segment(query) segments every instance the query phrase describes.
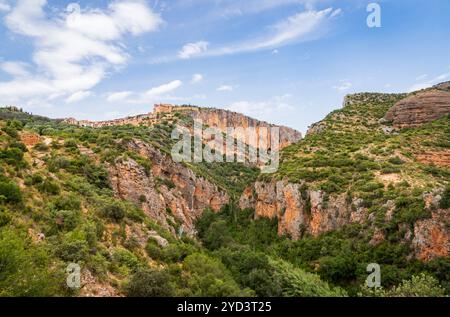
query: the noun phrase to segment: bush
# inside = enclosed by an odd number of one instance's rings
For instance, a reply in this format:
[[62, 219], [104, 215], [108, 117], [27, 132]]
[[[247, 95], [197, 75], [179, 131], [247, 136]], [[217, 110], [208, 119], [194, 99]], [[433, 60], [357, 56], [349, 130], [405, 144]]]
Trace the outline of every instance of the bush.
[[305, 272], [295, 267], [288, 262], [271, 260], [271, 264], [274, 268], [276, 276], [280, 278], [283, 284], [283, 296], [294, 297], [315, 297], [319, 296], [324, 297], [346, 296], [346, 292], [339, 288], [331, 288], [327, 283], [322, 281], [317, 275]]
[[450, 208], [450, 185], [445, 188], [447, 189], [445, 189], [440, 202], [440, 208], [445, 209], [446, 209]]
[[81, 215], [79, 210], [59, 210], [54, 212], [54, 216], [55, 222], [58, 226], [64, 230], [69, 231], [73, 230], [80, 224], [81, 220]]
[[131, 271], [135, 272], [138, 270], [140, 263], [138, 259], [134, 254], [127, 250], [122, 248], [120, 248], [115, 251], [113, 255], [113, 259], [121, 265], [125, 266], [131, 270]]
[[17, 148], [9, 148], [5, 150], [2, 150], [0, 153], [0, 158], [5, 159], [8, 164], [12, 165], [16, 165], [17, 163], [22, 161], [24, 154], [21, 149]]
[[37, 143], [34, 147], [34, 148], [36, 151], [45, 152], [49, 150], [49, 146], [41, 142]]
[[28, 242], [26, 238], [26, 234], [20, 234], [10, 229], [0, 229], [0, 297], [10, 296], [19, 297], [50, 296], [56, 296], [61, 295], [60, 282], [65, 279], [52, 264], [45, 248], [37, 246]]
[[248, 289], [241, 290], [237, 284], [233, 279], [230, 273], [223, 264], [219, 261], [206, 255], [198, 253], [194, 253], [186, 258], [183, 264], [183, 269], [189, 272], [186, 282], [189, 296], [202, 297], [231, 297], [252, 296], [254, 295], [252, 291]]
[[430, 276], [423, 273], [413, 277], [409, 280], [403, 280], [402, 283], [396, 286], [389, 290], [385, 290], [381, 288], [375, 289], [370, 289], [366, 287], [368, 286], [363, 286], [361, 291], [359, 294], [360, 296], [381, 297], [441, 297], [445, 296], [445, 291], [439, 284], [438, 280], [431, 276]]
[[71, 194], [69, 195], [65, 195], [56, 199], [54, 203], [54, 207], [58, 210], [74, 210], [79, 211], [81, 208], [81, 203], [80, 198], [75, 195]]
[[125, 288], [125, 292], [128, 297], [168, 297], [173, 296], [174, 293], [173, 288], [170, 282], [170, 275], [164, 270], [147, 269], [145, 270], [141, 270], [135, 273], [128, 284]]
[[115, 203], [110, 203], [103, 207], [101, 212], [104, 217], [107, 217], [117, 222], [120, 222], [125, 216], [125, 212], [123, 208], [119, 204]]
[[88, 247], [85, 241], [74, 239], [63, 240], [65, 241], [58, 245], [55, 251], [56, 256], [67, 262], [77, 262], [82, 261], [86, 259], [88, 255]]
[[3, 178], [0, 178], [0, 197], [4, 197], [5, 201], [8, 203], [20, 203], [22, 200], [22, 195], [19, 187], [14, 183], [13, 182]]
[[59, 185], [55, 182], [47, 178], [42, 184], [38, 185], [38, 188], [41, 192], [46, 193], [52, 195], [57, 195], [60, 193], [60, 189]]

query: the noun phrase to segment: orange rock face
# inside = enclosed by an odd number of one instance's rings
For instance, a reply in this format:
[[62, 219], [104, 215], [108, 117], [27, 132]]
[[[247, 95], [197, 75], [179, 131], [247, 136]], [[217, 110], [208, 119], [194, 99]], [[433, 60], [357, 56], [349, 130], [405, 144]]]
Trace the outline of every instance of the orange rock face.
[[[288, 127], [272, 125], [268, 123], [254, 119], [244, 115], [226, 110], [210, 108], [203, 108], [191, 106], [177, 106], [168, 104], [154, 105], [154, 111], [147, 114], [107, 121], [100, 121], [96, 122], [87, 120], [83, 120], [79, 121], [72, 118], [63, 120], [69, 124], [83, 126], [87, 126], [97, 128], [120, 125], [153, 125], [161, 121], [159, 116], [164, 115], [164, 119], [171, 118], [175, 112], [181, 112], [191, 117], [195, 120], [202, 120], [205, 127], [207, 126], [218, 128], [222, 133], [227, 133], [227, 128], [231, 127], [236, 128], [243, 128], [254, 127], [257, 135], [257, 139], [262, 138], [267, 144], [271, 148], [271, 137], [267, 132], [263, 135], [263, 128], [268, 129], [270, 133], [270, 128], [277, 127], [280, 133], [279, 146], [281, 149], [291, 144], [299, 141], [302, 137], [301, 133]], [[247, 139], [242, 141], [249, 143]]]
[[439, 151], [423, 153], [416, 155], [416, 159], [420, 162], [426, 164], [433, 164], [439, 166], [448, 167], [446, 168], [450, 167], [450, 150], [446, 150], [444, 151]]
[[205, 209], [210, 207], [216, 212], [229, 202], [229, 196], [215, 185], [204, 179], [195, 175], [192, 171], [181, 164], [173, 162], [170, 157], [163, 154], [151, 146], [141, 141], [131, 141], [125, 146], [151, 160], [152, 168], [150, 173], [146, 173], [144, 168], [131, 159], [124, 161], [118, 161], [109, 167], [110, 178], [113, 189], [118, 197], [131, 201], [141, 206], [145, 213], [175, 235], [175, 229], [169, 224], [178, 222], [182, 223], [184, 232], [191, 235], [195, 234], [194, 222], [202, 214]]
[[39, 144], [40, 140], [39, 135], [27, 132], [23, 132], [20, 136], [21, 142], [23, 143], [28, 147], [34, 147], [38, 142]]
[[[278, 231], [279, 235], [287, 235], [294, 239], [299, 239], [305, 233], [317, 236], [325, 232], [338, 229], [349, 223], [363, 223], [367, 218], [366, 210], [358, 207], [356, 211], [353, 211], [350, 205], [345, 202], [345, 195], [340, 195], [336, 197], [332, 197], [325, 203], [325, 194], [321, 191], [306, 190], [302, 193], [300, 184], [294, 184], [282, 181], [268, 183], [258, 182], [252, 187], [246, 189], [239, 202], [241, 209], [251, 208], [255, 208], [255, 217], [259, 218], [263, 217], [272, 219], [276, 217], [278, 220]], [[354, 204], [359, 205], [355, 201]]]
[[413, 247], [414, 247], [416, 257], [423, 261], [428, 261], [437, 257], [447, 257], [450, 252], [450, 236], [446, 226], [446, 222], [450, 221], [448, 211], [443, 210], [438, 212], [434, 212], [432, 218], [419, 221], [415, 224], [414, 231]]

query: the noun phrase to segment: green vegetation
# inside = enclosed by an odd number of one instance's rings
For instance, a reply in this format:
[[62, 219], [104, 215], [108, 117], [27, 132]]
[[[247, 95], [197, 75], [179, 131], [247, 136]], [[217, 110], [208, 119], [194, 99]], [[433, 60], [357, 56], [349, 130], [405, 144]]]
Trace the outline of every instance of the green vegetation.
[[[426, 151], [446, 151], [450, 134], [448, 116], [417, 128], [390, 134], [384, 133], [379, 122], [388, 108], [405, 95], [362, 94], [355, 97], [342, 109], [332, 113], [323, 121], [324, 129], [283, 150], [279, 172], [274, 175], [260, 175], [257, 169], [236, 163], [186, 164], [197, 175], [211, 181], [230, 195], [232, 201], [217, 214], [207, 209], [196, 223], [198, 237], [191, 237], [181, 231], [181, 221], [171, 207], [167, 209], [169, 228], [162, 228], [141, 208], [147, 201], [147, 197], [141, 194], [134, 203], [120, 199], [115, 195], [108, 170], [116, 164], [130, 158], [140, 165], [148, 176], [152, 176], [153, 161], [134, 150], [132, 145], [135, 140], [145, 141], [167, 156], [175, 141], [170, 138], [175, 123], [191, 126], [193, 122], [181, 114], [176, 115], [173, 122], [162, 118], [161, 123], [153, 126], [118, 126], [95, 129], [75, 126], [25, 113], [18, 109], [0, 108], [0, 296], [56, 296], [83, 295], [83, 291], [69, 290], [65, 284], [67, 264], [78, 263], [83, 269], [83, 274], [92, 274], [98, 283], [103, 283], [128, 296], [376, 296], [438, 296], [450, 294], [450, 262], [448, 257], [422, 262], [412, 257], [411, 243], [405, 243], [405, 231], [412, 228], [417, 221], [430, 218], [432, 212], [424, 206], [423, 194], [437, 188], [444, 188], [438, 208], [446, 209], [450, 206], [449, 169], [443, 166], [428, 164], [418, 157]], [[341, 229], [314, 237], [305, 234], [297, 241], [278, 236], [278, 220], [254, 219], [254, 210], [238, 210], [236, 203], [244, 189], [258, 178], [262, 180], [283, 179], [303, 184], [300, 195], [305, 196], [307, 189], [322, 189], [328, 198], [342, 193], [350, 205], [356, 199], [361, 197], [363, 206], [372, 216], [373, 224], [348, 225]], [[367, 263], [382, 264], [382, 289], [374, 291], [364, 289]], [[162, 176], [153, 178], [157, 188], [175, 189], [177, 185], [168, 177]], [[370, 243], [375, 227], [383, 232], [385, 240], [375, 245]], [[395, 204], [391, 220], [386, 221], [387, 201]], [[37, 140], [25, 140], [24, 133], [33, 135]], [[310, 201], [305, 208], [311, 212], [312, 206]]]

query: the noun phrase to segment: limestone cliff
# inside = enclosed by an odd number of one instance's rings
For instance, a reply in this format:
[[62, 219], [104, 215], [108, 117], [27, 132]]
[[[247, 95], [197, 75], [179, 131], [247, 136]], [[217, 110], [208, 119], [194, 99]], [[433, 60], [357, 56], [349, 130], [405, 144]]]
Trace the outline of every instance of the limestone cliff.
[[341, 228], [346, 224], [355, 223], [363, 223], [368, 219], [367, 209], [361, 207], [361, 200], [355, 199], [350, 202], [346, 201], [345, 194], [329, 197], [324, 191], [303, 189], [303, 184], [296, 184], [285, 181], [273, 181], [268, 183], [260, 182], [255, 183], [254, 188], [248, 188], [241, 197], [239, 204], [241, 209], [251, 208], [255, 208], [255, 217], [258, 218], [264, 217], [273, 219], [278, 218], [278, 231], [279, 235], [287, 235], [294, 239], [299, 239], [306, 233], [313, 236], [317, 236], [323, 233]]
[[[69, 124], [99, 128], [108, 126], [125, 125], [147, 125], [151, 126], [165, 121], [169, 123], [173, 122], [175, 114], [181, 113], [190, 117], [195, 120], [202, 120], [205, 126], [214, 127], [218, 128], [221, 132], [226, 133], [228, 127], [238, 128], [239, 127], [245, 128], [254, 127], [259, 138], [260, 128], [265, 128], [278, 127], [280, 132], [280, 147], [283, 148], [291, 144], [299, 141], [302, 137], [301, 133], [291, 128], [271, 124], [251, 118], [242, 114], [221, 109], [209, 108], [204, 108], [192, 106], [178, 106], [162, 104], [154, 106], [154, 111], [146, 114], [108, 121], [97, 121], [99, 122], [84, 120], [79, 121], [73, 118], [65, 119], [65, 122]], [[270, 145], [270, 136], [266, 139]]]
[[[287, 236], [293, 239], [299, 239], [306, 234], [316, 236], [330, 231], [337, 230], [349, 224], [368, 224], [374, 233], [370, 244], [377, 244], [385, 239], [384, 232], [378, 228], [374, 222], [376, 215], [365, 208], [363, 199], [357, 198], [350, 199], [344, 194], [329, 196], [323, 191], [303, 189], [303, 184], [295, 184], [284, 181], [273, 181], [268, 183], [262, 182], [256, 182], [253, 187], [247, 188], [241, 197], [239, 203], [240, 209], [255, 209], [255, 219], [262, 218], [278, 219], [278, 235]], [[450, 251], [450, 236], [447, 226], [450, 220], [449, 210], [438, 209], [441, 190], [434, 193], [429, 193], [423, 196], [426, 207], [432, 214], [432, 218], [416, 221], [412, 232], [406, 227], [405, 240], [412, 244], [414, 256], [421, 260], [425, 261], [442, 256], [447, 256]], [[394, 202], [389, 200], [386, 204], [386, 211], [385, 222], [389, 223], [396, 211]], [[403, 225], [399, 224], [399, 230], [404, 230]]]
[[219, 211], [221, 207], [229, 201], [228, 194], [218, 189], [218, 187], [203, 178], [199, 177], [191, 170], [181, 164], [173, 162], [169, 156], [163, 154], [152, 146], [137, 140], [125, 142], [125, 146], [132, 150], [149, 159], [152, 163], [151, 172], [146, 172], [144, 168], [131, 158], [116, 160], [115, 164], [109, 165], [109, 172], [112, 186], [115, 192], [120, 198], [128, 200], [140, 205], [146, 214], [174, 233], [174, 224], [178, 223], [183, 225], [183, 231], [191, 235], [195, 233], [194, 222], [206, 208], [210, 207], [215, 211]]

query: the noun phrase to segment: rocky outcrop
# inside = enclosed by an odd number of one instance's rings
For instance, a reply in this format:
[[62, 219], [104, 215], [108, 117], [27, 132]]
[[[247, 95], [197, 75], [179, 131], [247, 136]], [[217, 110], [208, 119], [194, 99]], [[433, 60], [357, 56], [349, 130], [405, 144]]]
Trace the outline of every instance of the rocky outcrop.
[[437, 257], [447, 257], [450, 252], [450, 238], [447, 225], [448, 226], [450, 219], [448, 210], [440, 210], [432, 213], [432, 218], [421, 220], [416, 222], [414, 228], [414, 237], [412, 244], [416, 258], [417, 258], [423, 261], [428, 261]]
[[[261, 132], [261, 128], [267, 128], [278, 127], [280, 134], [279, 147], [283, 148], [299, 141], [302, 137], [301, 133], [291, 128], [269, 124], [269, 123], [257, 120], [238, 113], [220, 109], [210, 108], [203, 108], [191, 106], [177, 106], [163, 104], [165, 105], [155, 105], [153, 112], [146, 114], [108, 121], [93, 121], [83, 120], [79, 121], [73, 118], [63, 120], [68, 124], [98, 128], [110, 126], [123, 125], [132, 125], [136, 126], [143, 125], [153, 125], [165, 121], [172, 122], [176, 113], [182, 113], [190, 117], [195, 120], [202, 120], [205, 127], [207, 126], [216, 128], [222, 132], [227, 133], [227, 127], [242, 128], [254, 127], [259, 138]], [[264, 138], [270, 146], [271, 143], [270, 134], [264, 134]], [[248, 143], [246, 139], [242, 141]]]
[[[239, 127], [244, 128], [254, 127], [259, 140], [261, 128], [266, 128], [270, 133], [270, 128], [277, 127], [279, 128], [280, 136], [279, 144], [280, 148], [284, 148], [289, 145], [298, 142], [302, 137], [301, 133], [291, 128], [280, 126], [270, 124], [266, 122], [260, 121], [238, 113], [220, 109], [208, 108], [200, 108], [200, 111], [190, 111], [190, 114], [194, 120], [202, 120], [204, 125], [218, 128], [221, 132], [226, 133], [228, 127], [238, 128]], [[266, 140], [270, 147], [271, 142], [269, 133], [261, 136]]]
[[279, 235], [287, 235], [294, 239], [299, 239], [305, 232], [315, 237], [325, 232], [338, 229], [349, 223], [364, 223], [367, 219], [367, 210], [361, 207], [361, 200], [355, 200], [350, 203], [347, 202], [345, 195], [339, 195], [335, 197], [329, 197], [322, 191], [303, 189], [301, 184], [295, 184], [284, 181], [274, 181], [269, 183], [259, 182], [255, 183], [254, 187], [246, 190], [241, 197], [239, 203], [241, 209], [251, 208], [255, 208], [255, 217], [259, 218], [263, 217], [273, 219], [278, 218], [278, 231]]
[[30, 148], [36, 145], [36, 144], [40, 142], [40, 139], [39, 135], [33, 133], [27, 132], [22, 132], [20, 136], [21, 142], [27, 146], [29, 148]]
[[[339, 229], [349, 224], [369, 224], [373, 231], [370, 245], [376, 245], [382, 242], [385, 238], [383, 230], [374, 226], [375, 214], [369, 214], [368, 208], [363, 207], [363, 200], [359, 198], [354, 198], [350, 200], [343, 194], [328, 197], [322, 190], [309, 190], [301, 184], [295, 184], [284, 181], [273, 181], [268, 183], [258, 182], [246, 189], [240, 199], [239, 204], [241, 209], [254, 208], [256, 218], [278, 219], [278, 234], [288, 236], [294, 239], [299, 239], [306, 233], [316, 237], [323, 233]], [[449, 210], [440, 210], [438, 206], [443, 190], [437, 190], [423, 195], [425, 207], [432, 212], [432, 218], [416, 221], [413, 232], [406, 223], [399, 223], [399, 231], [405, 231], [404, 240], [412, 244], [413, 253], [416, 258], [425, 261], [442, 256], [447, 256], [450, 250], [450, 236], [447, 225], [450, 221]], [[395, 211], [395, 202], [390, 200], [383, 206], [386, 210], [385, 223], [392, 222]]]
[[395, 128], [401, 128], [418, 126], [425, 123], [438, 119], [445, 115], [450, 114], [450, 93], [446, 91], [436, 89], [433, 89], [419, 92], [404, 99], [395, 104], [387, 113], [384, 118], [388, 121], [392, 123]]
[[434, 165], [450, 168], [450, 150], [445, 149], [447, 150], [437, 151], [430, 151], [423, 153], [418, 154], [417, 153], [416, 158], [420, 163]]
[[210, 207], [215, 211], [219, 211], [223, 205], [229, 203], [229, 196], [223, 191], [219, 190], [217, 186], [198, 176], [191, 170], [181, 164], [173, 162], [170, 157], [163, 154], [152, 146], [140, 141], [128, 141], [125, 145], [131, 150], [149, 159], [152, 164], [151, 171], [147, 171], [131, 158], [119, 159], [109, 167], [110, 178], [113, 189], [118, 197], [131, 201], [140, 206], [146, 214], [173, 233], [175, 233], [174, 223], [182, 224], [183, 232], [191, 235], [195, 233], [194, 222], [203, 212], [206, 208]]

